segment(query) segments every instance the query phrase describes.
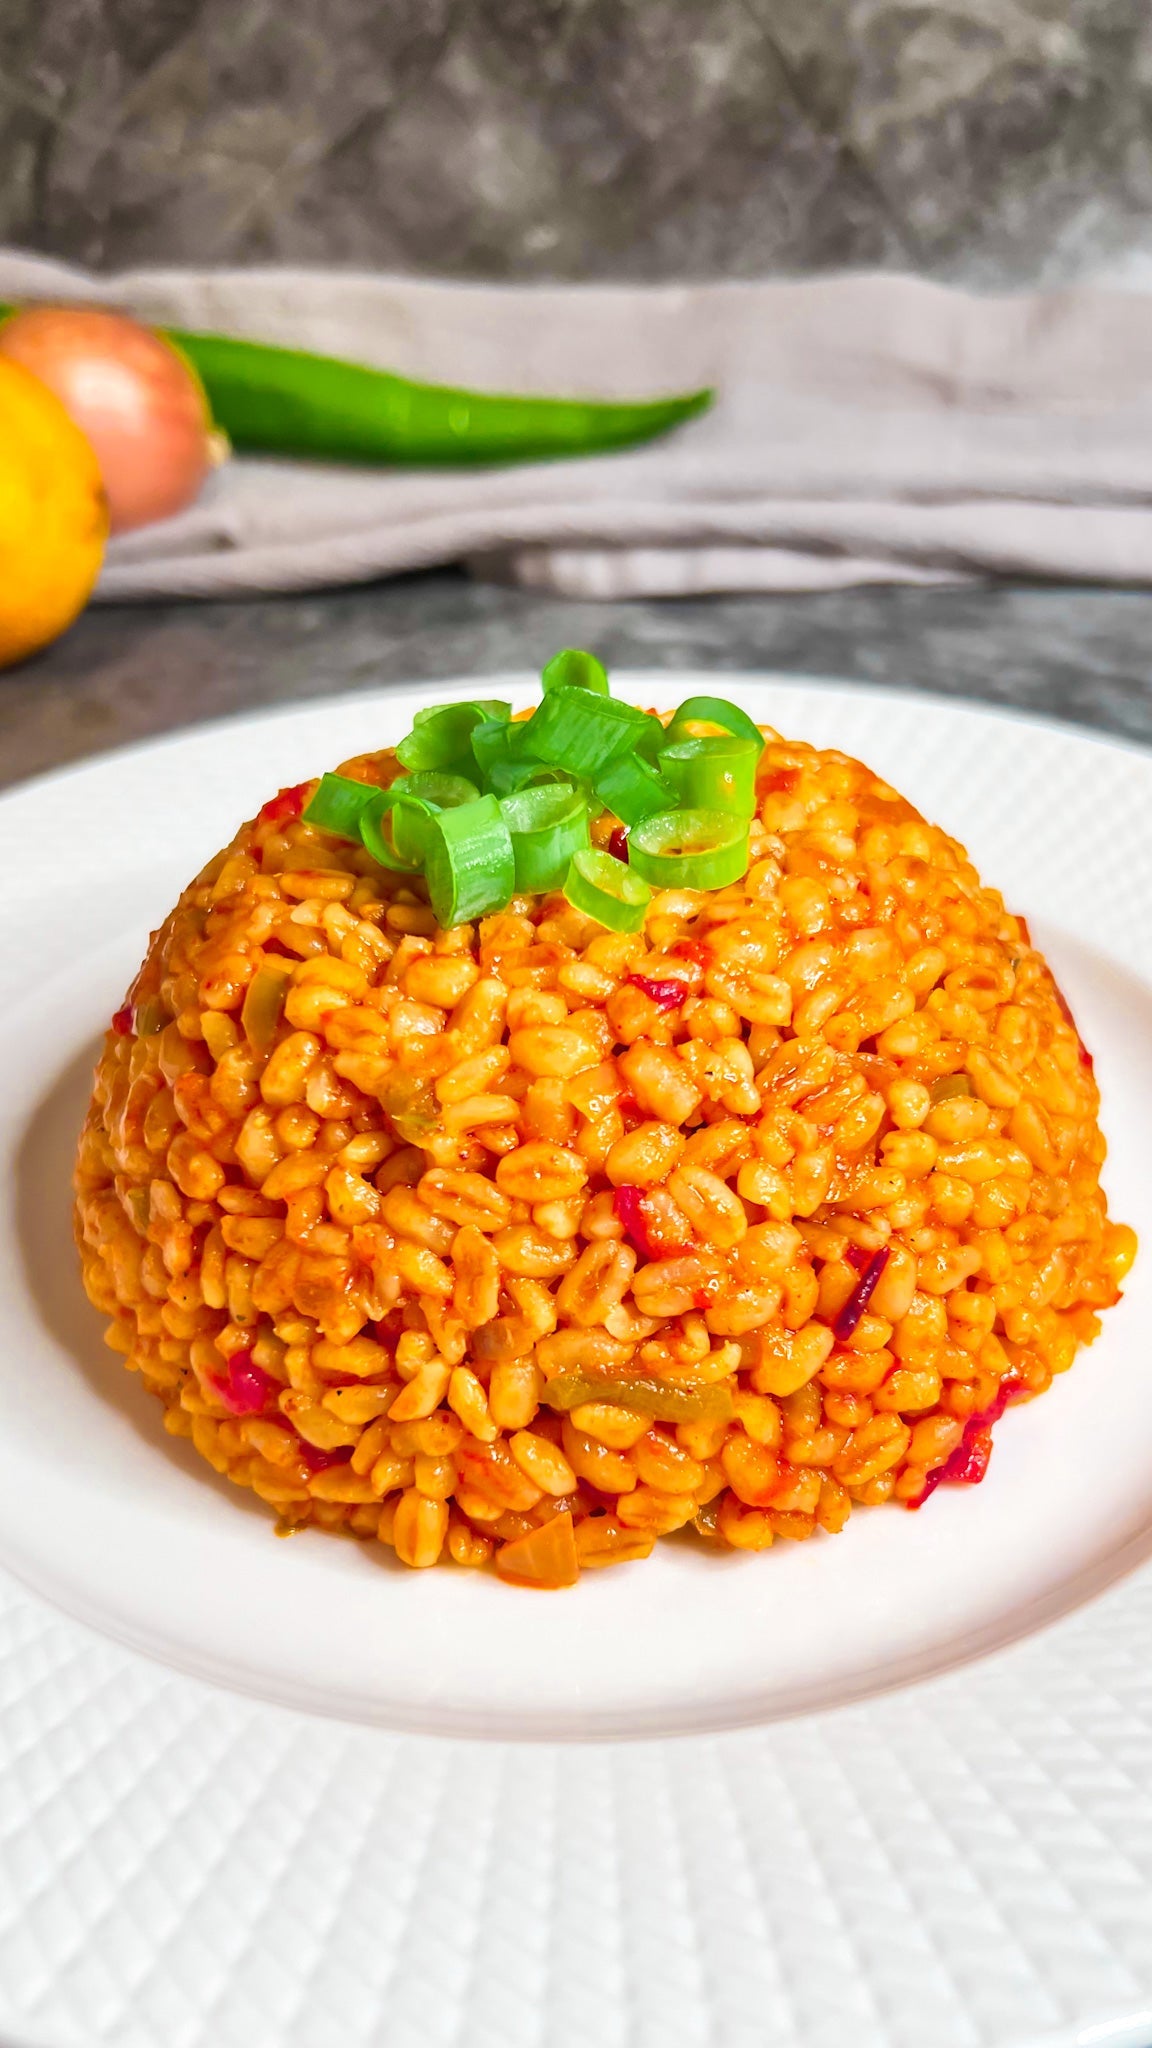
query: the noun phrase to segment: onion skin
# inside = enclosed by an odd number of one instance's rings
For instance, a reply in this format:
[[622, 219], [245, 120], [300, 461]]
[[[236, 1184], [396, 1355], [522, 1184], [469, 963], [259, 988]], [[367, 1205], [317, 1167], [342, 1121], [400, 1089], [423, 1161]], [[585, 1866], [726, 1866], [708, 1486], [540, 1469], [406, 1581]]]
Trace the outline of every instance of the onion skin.
[[221, 439], [214, 434], [208, 404], [197, 374], [171, 343], [124, 315], [100, 309], [41, 306], [18, 311], [0, 325], [0, 353], [23, 365], [55, 393], [94, 449], [102, 472], [113, 534], [173, 516], [194, 501], [208, 472], [220, 458]]

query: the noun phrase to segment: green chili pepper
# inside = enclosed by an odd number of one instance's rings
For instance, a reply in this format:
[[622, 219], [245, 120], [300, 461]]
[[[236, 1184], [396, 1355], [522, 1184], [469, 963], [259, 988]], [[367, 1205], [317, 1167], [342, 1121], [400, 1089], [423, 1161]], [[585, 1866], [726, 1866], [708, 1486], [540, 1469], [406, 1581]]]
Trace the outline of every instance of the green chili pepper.
[[239, 450], [346, 462], [435, 465], [482, 464], [560, 458], [628, 446], [652, 438], [704, 411], [713, 398], [710, 390], [643, 402], [614, 403], [488, 394], [418, 382], [328, 356], [177, 329], [165, 330], [195, 368], [205, 387], [216, 423]]

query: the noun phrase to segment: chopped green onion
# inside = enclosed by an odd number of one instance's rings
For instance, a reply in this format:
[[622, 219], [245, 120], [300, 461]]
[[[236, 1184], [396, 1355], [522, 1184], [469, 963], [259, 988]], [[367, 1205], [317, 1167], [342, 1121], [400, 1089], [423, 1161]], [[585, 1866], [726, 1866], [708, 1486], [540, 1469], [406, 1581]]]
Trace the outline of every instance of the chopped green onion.
[[667, 742], [667, 734], [661, 719], [653, 713], [644, 713], [643, 724], [637, 727], [636, 751], [653, 766], [657, 763], [659, 752]]
[[433, 911], [441, 928], [448, 929], [505, 908], [514, 891], [516, 862], [510, 835], [497, 798], [489, 793], [457, 808], [436, 812], [426, 834], [425, 874]]
[[660, 769], [673, 789], [675, 802], [684, 807], [731, 810], [750, 818], [756, 807], [756, 775], [762, 749], [761, 740], [727, 735], [683, 740], [663, 748], [659, 757]]
[[448, 809], [476, 799], [480, 792], [476, 783], [465, 777], [438, 770], [425, 770], [399, 777], [390, 787], [395, 794], [418, 799], [438, 809]]
[[[390, 786], [393, 795], [414, 799], [436, 811], [453, 808], [476, 799], [480, 793], [476, 783], [462, 776], [435, 770], [424, 770], [399, 778]], [[427, 825], [425, 817], [410, 805], [397, 807], [392, 820], [392, 841], [394, 849], [401, 859], [419, 865], [423, 862]]]
[[414, 716], [414, 728], [428, 726], [439, 720], [447, 713], [461, 717], [472, 714], [471, 724], [477, 720], [507, 722], [511, 719], [511, 705], [504, 700], [468, 700], [462, 702], [422, 707]]
[[333, 774], [324, 774], [315, 793], [303, 813], [303, 821], [340, 837], [355, 840], [359, 838], [359, 821], [364, 808], [378, 793], [376, 785]]
[[752, 739], [762, 748], [764, 744], [763, 736], [749, 715], [728, 700], [706, 696], [691, 697], [679, 706], [666, 732], [666, 744], [672, 745], [688, 739], [711, 736], [717, 733]]
[[481, 723], [509, 720], [511, 713], [510, 705], [496, 700], [475, 700], [464, 703], [427, 707], [416, 714], [412, 730], [397, 748], [397, 759], [404, 768], [413, 771], [440, 770], [452, 773], [466, 772], [472, 765], [471, 737], [473, 730]]
[[676, 789], [646, 761], [634, 753], [626, 753], [614, 760], [595, 780], [596, 793], [606, 807], [626, 824], [633, 825], [658, 812], [672, 808], [677, 799]]
[[522, 789], [538, 785], [552, 785], [577, 786], [573, 777], [562, 770], [549, 766], [530, 757], [513, 754], [495, 764], [490, 777], [490, 785], [493, 793], [502, 798]]
[[649, 716], [635, 707], [585, 689], [562, 685], [547, 695], [524, 728], [523, 748], [529, 755], [591, 781], [619, 754], [633, 750]]
[[481, 780], [486, 784], [490, 783], [493, 770], [497, 764], [510, 759], [516, 750], [516, 733], [520, 730], [501, 720], [486, 719], [475, 725], [470, 736], [471, 748]]
[[548, 662], [542, 673], [542, 688], [545, 695], [563, 686], [577, 686], [606, 697], [611, 695], [607, 674], [599, 659], [584, 650], [563, 649]]
[[658, 814], [633, 827], [629, 839], [629, 860], [631, 868], [658, 889], [719, 889], [741, 878], [748, 868], [749, 821], [729, 811], [713, 809], [681, 809]]
[[588, 813], [585, 799], [574, 783], [540, 784], [509, 795], [500, 802], [500, 809], [510, 834], [515, 858], [515, 886], [518, 891], [546, 891], [563, 885], [572, 855], [588, 845]]
[[651, 894], [648, 884], [626, 864], [601, 851], [588, 848], [574, 853], [563, 888], [565, 896], [573, 907], [616, 932], [634, 932], [642, 929]]
[[[422, 862], [422, 834], [428, 821], [437, 815], [432, 806], [421, 799], [406, 794], [401, 783], [378, 792], [360, 816], [360, 836], [368, 852], [382, 866], [392, 871], [412, 874], [419, 873]], [[392, 821], [392, 839], [387, 838], [385, 826], [390, 817]]]

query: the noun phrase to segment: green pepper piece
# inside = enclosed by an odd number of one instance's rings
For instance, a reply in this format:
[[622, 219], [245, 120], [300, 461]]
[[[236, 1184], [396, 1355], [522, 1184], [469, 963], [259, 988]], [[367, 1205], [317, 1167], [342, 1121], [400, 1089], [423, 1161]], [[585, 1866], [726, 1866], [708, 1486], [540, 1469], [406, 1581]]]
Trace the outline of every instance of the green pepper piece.
[[649, 401], [617, 403], [488, 394], [415, 381], [329, 356], [175, 328], [164, 330], [200, 375], [216, 421], [238, 450], [369, 464], [467, 465], [560, 458], [628, 446], [653, 438], [705, 410], [713, 398], [710, 389]]

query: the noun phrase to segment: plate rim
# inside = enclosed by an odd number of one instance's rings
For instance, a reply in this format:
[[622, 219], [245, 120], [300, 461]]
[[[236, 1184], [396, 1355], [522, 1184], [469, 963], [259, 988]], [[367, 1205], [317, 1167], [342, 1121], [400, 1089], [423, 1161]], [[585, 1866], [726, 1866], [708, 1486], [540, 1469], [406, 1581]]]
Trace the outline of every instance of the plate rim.
[[[867, 1696], [718, 1732], [626, 1733], [588, 1738], [437, 1732], [418, 1735], [360, 1722], [315, 1708], [255, 1698], [160, 1659], [61, 1610], [5, 1568], [0, 1574], [33, 1607], [46, 1609], [57, 1628], [76, 1631], [83, 1645], [110, 1647], [129, 1669], [137, 1661], [170, 1686], [196, 1688], [206, 1713], [226, 1707], [246, 1709], [249, 1722], [268, 1715], [324, 1732], [334, 1743], [348, 1736], [398, 1753], [407, 1746], [483, 1754], [493, 1765], [507, 1752], [615, 1755], [618, 1751], [710, 1750], [740, 1744], [771, 1754], [777, 1728], [788, 1733], [810, 1725], [819, 1735], [827, 1724], [888, 1718], [895, 1701], [931, 1708], [934, 1698], [970, 1685], [974, 1673], [989, 1674], [1015, 1660], [1038, 1657], [1055, 1637], [1131, 1589], [1134, 1579], [1152, 1577], [1146, 1558], [1071, 1610], [1041, 1623], [1024, 1638], [962, 1659], [947, 1670], [871, 1692]], [[0, 793], [0, 822], [27, 799], [41, 798], [46, 790], [110, 772], [143, 756], [168, 754], [201, 735], [208, 741], [236, 730], [375, 702], [453, 694], [485, 685], [533, 683], [533, 670], [499, 671], [403, 684], [395, 682], [227, 714], [126, 743], [23, 779]], [[1152, 749], [1130, 738], [974, 698], [856, 679], [771, 669], [714, 670], [694, 666], [682, 669], [620, 669], [616, 673], [623, 688], [686, 685], [706, 674], [714, 685], [750, 683], [827, 694], [839, 691], [907, 709], [918, 702], [948, 715], [1049, 732], [1081, 749], [1087, 746], [1141, 762], [1152, 777]], [[978, 2036], [992, 2048], [1142, 2048], [1152, 2032], [1152, 1957], [1137, 2002], [1060, 2025]], [[73, 2048], [74, 2036], [56, 2022], [50, 2030], [24, 2025], [0, 1982], [0, 2021], [12, 2029], [12, 2048]], [[905, 2041], [881, 2019], [867, 2040], [880, 2048]], [[1152, 1876], [1145, 1883], [1146, 1904], [1152, 1909]], [[274, 2036], [261, 2036], [260, 2048], [273, 2048]], [[794, 2028], [787, 2039], [799, 2043], [803, 2036]]]

